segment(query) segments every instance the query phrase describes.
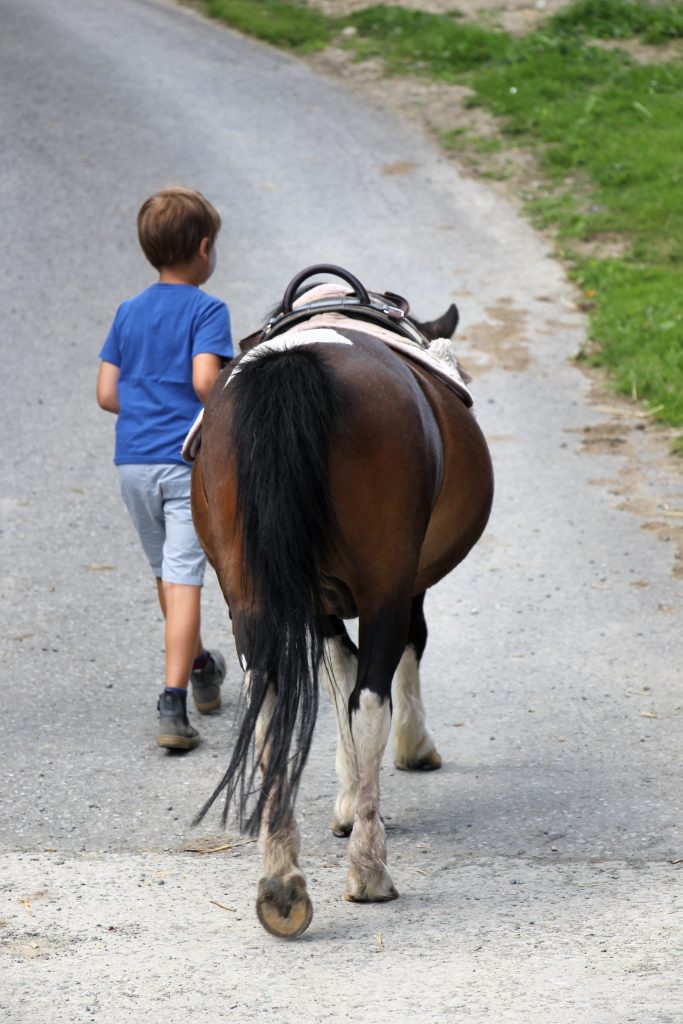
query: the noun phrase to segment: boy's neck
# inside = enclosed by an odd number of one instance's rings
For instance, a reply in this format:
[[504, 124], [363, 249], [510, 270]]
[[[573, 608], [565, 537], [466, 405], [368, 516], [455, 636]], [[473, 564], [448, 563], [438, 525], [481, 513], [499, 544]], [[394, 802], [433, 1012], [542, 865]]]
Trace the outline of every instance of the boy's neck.
[[195, 255], [189, 260], [159, 267], [159, 283], [165, 284], [184, 285], [199, 287], [205, 283], [212, 275], [216, 261], [215, 248], [207, 237], [202, 239]]
[[195, 275], [183, 269], [171, 268], [162, 268], [159, 273], [159, 279], [158, 283], [180, 285], [189, 285], [197, 287], [198, 285]]

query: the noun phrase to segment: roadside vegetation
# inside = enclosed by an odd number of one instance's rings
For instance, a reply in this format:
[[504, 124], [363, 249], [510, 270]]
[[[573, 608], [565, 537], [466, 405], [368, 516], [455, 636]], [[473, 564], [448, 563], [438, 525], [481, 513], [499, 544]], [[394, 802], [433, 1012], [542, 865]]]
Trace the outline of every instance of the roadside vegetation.
[[[558, 249], [583, 292], [590, 319], [590, 345], [578, 357], [607, 369], [618, 390], [642, 401], [653, 416], [670, 425], [683, 427], [683, 41], [683, 6], [678, 2], [649, 3], [642, 0], [578, 0], [523, 37], [475, 25], [456, 15], [439, 15], [378, 5], [341, 18], [329, 18], [303, 3], [274, 0], [203, 0], [206, 12], [249, 34], [302, 54], [321, 49], [330, 43], [352, 49], [358, 58], [381, 57], [389, 73], [415, 74], [472, 88], [470, 103], [487, 109], [500, 119], [501, 142], [454, 131], [441, 140], [452, 149], [504, 147], [506, 140], [534, 151], [544, 181], [525, 197], [536, 222], [555, 233]], [[683, 436], [676, 448], [683, 455]]]

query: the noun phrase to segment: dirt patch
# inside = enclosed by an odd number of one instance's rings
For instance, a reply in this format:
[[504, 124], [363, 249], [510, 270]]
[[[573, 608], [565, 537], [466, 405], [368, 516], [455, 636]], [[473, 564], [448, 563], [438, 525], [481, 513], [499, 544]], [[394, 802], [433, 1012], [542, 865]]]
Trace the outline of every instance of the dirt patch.
[[683, 42], [677, 40], [665, 45], [655, 45], [643, 43], [638, 39], [624, 39], [622, 40], [594, 40], [593, 45], [607, 51], [622, 51], [626, 53], [638, 64], [646, 64], [661, 63], [680, 58], [683, 53]]
[[631, 243], [621, 235], [613, 232], [600, 232], [593, 235], [589, 240], [572, 240], [572, 250], [581, 257], [597, 259], [620, 259], [625, 257], [631, 249]]
[[469, 327], [459, 335], [459, 341], [469, 345], [472, 352], [464, 359], [474, 376], [479, 376], [494, 366], [510, 371], [521, 371], [527, 368], [530, 362], [530, 357], [526, 334], [527, 313], [515, 306], [511, 299], [503, 298], [496, 305], [485, 310], [490, 319], [486, 322]]
[[672, 543], [675, 550], [673, 575], [683, 580], [683, 461], [669, 454], [678, 431], [657, 424], [638, 404], [615, 395], [606, 389], [603, 375], [597, 370], [584, 370], [591, 383], [591, 400], [597, 410], [608, 417], [603, 422], [585, 427], [581, 433], [581, 449], [596, 454], [616, 454], [623, 456], [613, 476], [591, 482], [603, 487], [620, 500], [618, 507], [634, 514], [642, 520], [642, 528], [653, 533], [662, 541]]
[[416, 164], [412, 161], [397, 161], [392, 163], [386, 164], [381, 167], [381, 173], [386, 176], [402, 176], [410, 173], [416, 168]]
[[[535, 28], [544, 18], [567, 5], [570, 0], [537, 0], [531, 4], [528, 0], [382, 0], [385, 6], [395, 6], [437, 14], [453, 13], [461, 15], [468, 20], [476, 20], [479, 24], [494, 25], [516, 34], [521, 34]], [[376, 5], [377, 0], [309, 0], [308, 6], [319, 9], [328, 16], [341, 16]]]

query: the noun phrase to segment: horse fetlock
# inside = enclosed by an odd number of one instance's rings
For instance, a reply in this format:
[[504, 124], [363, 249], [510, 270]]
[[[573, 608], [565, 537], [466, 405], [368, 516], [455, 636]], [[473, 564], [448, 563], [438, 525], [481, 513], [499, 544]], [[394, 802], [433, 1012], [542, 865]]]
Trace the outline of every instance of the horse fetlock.
[[386, 842], [384, 826], [376, 803], [359, 807], [349, 845], [349, 865], [345, 893], [345, 899], [356, 902], [380, 902], [395, 899], [398, 895], [386, 866]]
[[433, 746], [424, 753], [416, 755], [411, 755], [404, 752], [400, 753], [396, 752], [394, 760], [395, 765], [399, 770], [414, 771], [426, 771], [437, 770], [442, 767], [442, 760], [437, 750]]
[[441, 767], [442, 762], [429, 731], [423, 727], [418, 731], [409, 728], [397, 729], [394, 744], [394, 762], [396, 767], [403, 770], [427, 770]]
[[263, 927], [271, 934], [281, 938], [292, 939], [297, 937], [307, 929], [313, 916], [313, 908], [307, 892], [304, 876], [297, 872], [292, 872], [287, 875], [262, 877], [259, 882], [256, 904], [257, 915]]
[[332, 828], [333, 834], [339, 837], [346, 837], [350, 835], [352, 831], [356, 814], [357, 796], [356, 792], [339, 793], [335, 805], [333, 823]]
[[344, 898], [349, 902], [386, 902], [398, 898], [398, 893], [388, 872], [385, 864], [377, 864], [371, 869], [364, 869], [351, 864], [348, 870]]

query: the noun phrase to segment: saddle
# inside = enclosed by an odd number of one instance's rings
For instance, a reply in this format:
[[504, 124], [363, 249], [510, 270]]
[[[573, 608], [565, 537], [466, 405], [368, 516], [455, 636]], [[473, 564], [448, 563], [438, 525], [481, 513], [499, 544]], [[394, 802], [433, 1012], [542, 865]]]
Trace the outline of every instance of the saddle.
[[[430, 342], [407, 316], [409, 304], [404, 298], [392, 292], [378, 293], [368, 292], [356, 277], [344, 269], [332, 264], [317, 264], [300, 271], [287, 287], [280, 310], [273, 315], [265, 326], [239, 342], [240, 351], [246, 352], [262, 342], [286, 331], [306, 320], [323, 313], [339, 313], [351, 319], [372, 323], [406, 338], [424, 349], [429, 349]], [[307, 288], [302, 296], [297, 297], [297, 291], [306, 279], [320, 273], [332, 274], [346, 281], [352, 287], [352, 292], [338, 285], [320, 285]]]
[[[286, 289], [281, 307], [270, 319], [265, 326], [239, 342], [240, 351], [244, 354], [286, 332], [297, 333], [318, 330], [332, 330], [343, 337], [349, 333], [364, 333], [383, 341], [402, 358], [419, 364], [436, 376], [470, 408], [474, 401], [466, 385], [472, 379], [463, 372], [452, 348], [450, 339], [442, 338], [430, 341], [408, 317], [409, 304], [403, 297], [390, 292], [381, 294], [367, 291], [358, 279], [349, 272], [333, 264], [316, 264], [301, 271], [292, 280]], [[202, 410], [189, 432], [182, 448], [182, 457], [189, 462], [195, 461], [201, 442]], [[306, 279], [321, 273], [331, 274], [342, 279], [352, 288], [352, 292], [337, 284], [321, 284], [307, 289], [297, 297], [297, 291]]]

